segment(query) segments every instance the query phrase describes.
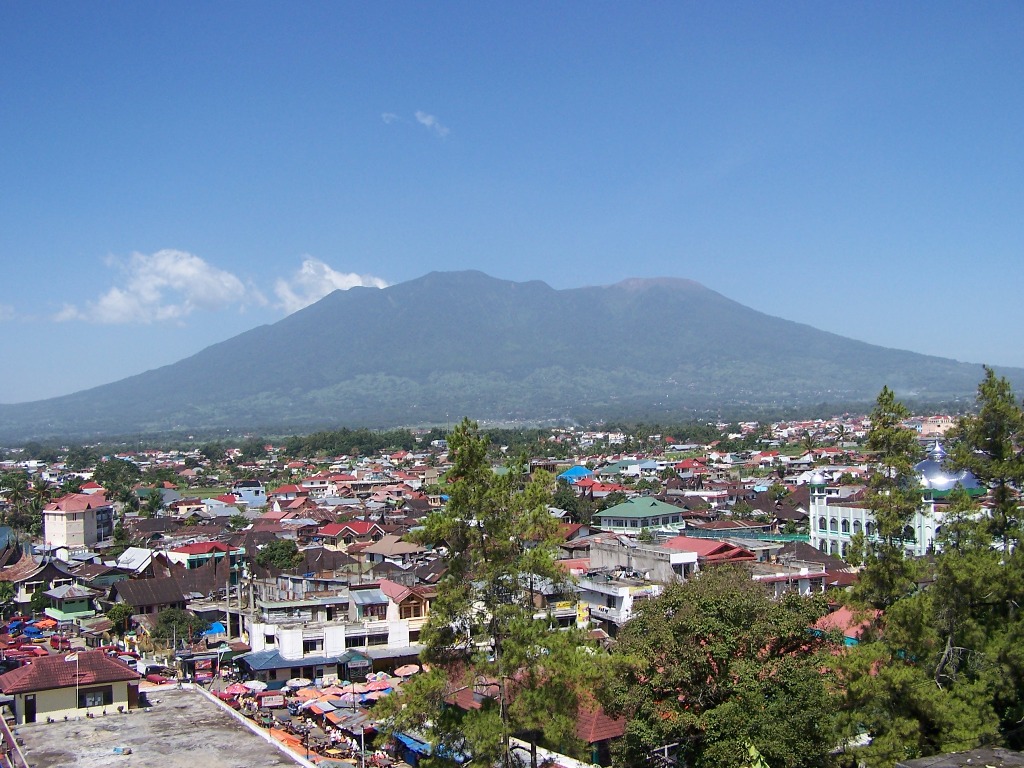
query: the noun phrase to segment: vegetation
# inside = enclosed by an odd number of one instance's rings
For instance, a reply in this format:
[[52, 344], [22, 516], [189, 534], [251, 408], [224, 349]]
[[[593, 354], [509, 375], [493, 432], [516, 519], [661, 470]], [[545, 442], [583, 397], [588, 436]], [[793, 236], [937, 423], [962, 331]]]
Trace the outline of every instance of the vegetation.
[[129, 461], [116, 458], [111, 458], [96, 464], [93, 476], [93, 480], [100, 485], [110, 494], [116, 496], [126, 490], [132, 488], [141, 478], [141, 471], [137, 465]]
[[156, 625], [152, 632], [153, 637], [164, 640], [190, 641], [209, 628], [209, 622], [186, 610], [172, 608], [161, 611], [157, 616]]
[[287, 570], [294, 567], [303, 561], [303, 557], [299, 551], [295, 541], [288, 539], [275, 539], [261, 548], [257, 553], [255, 559], [256, 564], [264, 568], [271, 567], [281, 570]]
[[913, 563], [904, 556], [904, 540], [913, 538], [915, 534], [909, 523], [921, 503], [921, 493], [914, 467], [921, 454], [915, 433], [903, 425], [910, 413], [888, 387], [884, 387], [870, 416], [871, 428], [867, 440], [867, 447], [874, 452], [873, 469], [869, 482], [866, 501], [876, 520], [877, 539], [865, 552], [865, 568], [856, 585], [857, 598], [877, 608], [885, 608], [910, 591], [914, 582]]
[[113, 625], [115, 634], [121, 636], [128, 630], [128, 624], [133, 614], [132, 608], [129, 604], [119, 602], [112, 605], [110, 609], [105, 613], [106, 617]]
[[[962, 417], [953, 433], [952, 465], [971, 468], [991, 490], [989, 515], [961, 488], [948, 497], [939, 539], [941, 546], [917, 577], [922, 589], [908, 582], [911, 571], [899, 548], [890, 551], [883, 571], [876, 553], [869, 550], [865, 586], [854, 594], [886, 609], [874, 631], [834, 661], [839, 701], [838, 742], [847, 746], [839, 759], [841, 766], [868, 765], [888, 768], [898, 761], [997, 743], [1018, 749], [1024, 746], [1024, 620], [1019, 608], [1019, 596], [1024, 593], [1024, 554], [1019, 546], [1018, 514], [1023, 415], [1008, 383], [988, 370], [978, 390], [978, 413]], [[904, 435], [881, 419], [875, 428], [882, 431], [872, 443], [888, 470], [887, 483], [900, 477], [909, 455]], [[890, 513], [893, 532], [904, 518], [902, 485], [889, 485], [896, 503], [880, 512]], [[898, 406], [884, 391], [879, 403], [890, 413], [898, 413]]]
[[807, 628], [828, 609], [823, 598], [809, 599], [793, 595], [774, 602], [743, 568], [718, 567], [687, 583], [670, 585], [660, 598], [644, 603], [620, 636], [614, 657], [616, 673], [605, 690], [609, 711], [628, 716], [627, 732], [615, 761], [617, 765], [644, 765], [651, 755], [669, 745], [677, 764], [705, 768], [746, 765], [753, 745], [772, 768], [824, 765], [832, 746], [834, 708], [822, 669], [826, 640], [808, 635]]
[[[552, 482], [549, 475], [528, 479], [523, 462], [513, 462], [505, 474], [494, 474], [487, 460], [488, 441], [473, 423], [464, 420], [448, 438], [454, 464], [449, 474], [450, 501], [444, 510], [428, 516], [421, 541], [444, 549], [447, 569], [420, 640], [427, 646], [422, 656], [432, 669], [408, 682], [385, 708], [395, 726], [422, 729], [430, 722], [435, 756], [454, 756], [467, 751], [481, 764], [510, 766], [513, 762], [510, 740], [515, 735], [536, 747], [539, 743], [571, 754], [579, 751], [575, 733], [576, 714], [599, 672], [598, 657], [577, 630], [551, 631], [551, 621], [539, 607], [543, 595], [556, 596], [568, 589], [566, 573], [555, 563], [557, 521], [547, 512]], [[456, 691], [469, 689], [485, 694], [482, 708], [463, 711], [445, 703]], [[536, 749], [531, 749], [531, 763], [537, 765]]]

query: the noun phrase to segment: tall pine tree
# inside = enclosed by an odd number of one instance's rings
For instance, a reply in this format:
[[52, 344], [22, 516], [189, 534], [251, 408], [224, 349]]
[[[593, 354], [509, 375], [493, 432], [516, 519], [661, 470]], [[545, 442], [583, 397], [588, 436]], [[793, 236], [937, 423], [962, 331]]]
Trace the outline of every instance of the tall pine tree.
[[[459, 753], [468, 753], [482, 765], [537, 764], [537, 744], [569, 752], [580, 752], [575, 733], [577, 712], [598, 675], [600, 658], [576, 629], [559, 630], [543, 608], [544, 596], [572, 593], [568, 574], [556, 564], [558, 520], [549, 513], [553, 477], [545, 474], [530, 480], [523, 461], [513, 463], [497, 474], [488, 463], [488, 440], [466, 419], [447, 438], [454, 463], [447, 477], [448, 501], [444, 509], [428, 516], [420, 541], [443, 552], [447, 569], [420, 640], [426, 645], [422, 657], [431, 671], [413, 678], [385, 706], [394, 729], [414, 729], [432, 741], [435, 762], [450, 762]], [[513, 736], [530, 743], [529, 755], [513, 756]], [[477, 706], [463, 710], [451, 704], [470, 691]]]

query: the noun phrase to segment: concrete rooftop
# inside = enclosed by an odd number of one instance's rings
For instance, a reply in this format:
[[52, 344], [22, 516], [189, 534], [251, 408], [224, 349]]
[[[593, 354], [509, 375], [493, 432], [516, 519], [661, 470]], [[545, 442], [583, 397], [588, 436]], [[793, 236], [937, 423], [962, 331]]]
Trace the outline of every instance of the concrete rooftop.
[[[23, 750], [31, 768], [183, 768], [294, 768], [298, 763], [250, 731], [198, 692], [168, 688], [146, 690], [152, 706], [151, 711], [134, 710], [129, 714], [113, 714], [103, 717], [17, 726], [17, 734], [24, 742]], [[123, 756], [114, 754], [114, 747], [130, 747], [133, 754]]]

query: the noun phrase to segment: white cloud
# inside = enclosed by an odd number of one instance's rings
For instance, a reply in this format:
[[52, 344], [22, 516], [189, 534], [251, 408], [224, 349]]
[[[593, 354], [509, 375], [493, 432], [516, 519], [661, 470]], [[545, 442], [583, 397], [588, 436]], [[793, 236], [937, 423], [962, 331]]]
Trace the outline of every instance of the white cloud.
[[249, 303], [265, 303], [265, 299], [253, 287], [248, 287], [234, 274], [214, 267], [196, 255], [166, 248], [151, 255], [135, 253], [125, 262], [112, 261], [113, 265], [121, 268], [124, 273], [123, 283], [110, 289], [94, 301], [90, 301], [81, 306], [66, 304], [55, 317], [58, 321], [81, 320], [102, 324], [147, 323], [182, 319], [197, 310], [220, 310], [235, 305], [243, 306]]
[[399, 120], [399, 116], [397, 114], [389, 112], [381, 113], [381, 118], [384, 123], [389, 125]]
[[314, 303], [336, 289], [347, 290], [357, 286], [381, 288], [387, 287], [388, 283], [380, 278], [372, 276], [338, 272], [322, 261], [307, 256], [303, 261], [301, 268], [294, 274], [290, 280], [278, 279], [275, 285], [275, 292], [280, 302], [279, 307], [289, 314]]
[[448, 135], [449, 129], [440, 123], [436, 116], [420, 111], [416, 111], [415, 116], [417, 122], [426, 127], [433, 132], [441, 139]]

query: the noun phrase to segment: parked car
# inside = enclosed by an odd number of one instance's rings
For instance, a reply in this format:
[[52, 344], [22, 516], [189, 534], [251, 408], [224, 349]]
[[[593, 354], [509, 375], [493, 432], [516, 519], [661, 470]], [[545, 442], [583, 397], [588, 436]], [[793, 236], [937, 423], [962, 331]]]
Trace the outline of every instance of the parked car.
[[52, 635], [49, 640], [50, 647], [56, 650], [71, 650], [71, 643], [69, 638], [57, 635]]

